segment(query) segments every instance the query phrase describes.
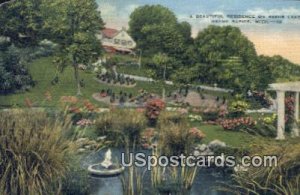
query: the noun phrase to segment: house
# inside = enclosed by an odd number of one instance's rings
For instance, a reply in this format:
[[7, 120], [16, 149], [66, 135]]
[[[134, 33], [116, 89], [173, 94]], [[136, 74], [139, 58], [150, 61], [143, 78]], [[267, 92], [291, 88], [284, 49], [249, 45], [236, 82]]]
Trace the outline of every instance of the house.
[[110, 53], [117, 53], [115, 52], [124, 53], [134, 53], [134, 51], [133, 51], [136, 46], [136, 44], [135, 42], [127, 32], [125, 28], [123, 28], [120, 30], [118, 30], [110, 28], [106, 28], [101, 31], [102, 32], [98, 35], [98, 39], [100, 39], [105, 50]]

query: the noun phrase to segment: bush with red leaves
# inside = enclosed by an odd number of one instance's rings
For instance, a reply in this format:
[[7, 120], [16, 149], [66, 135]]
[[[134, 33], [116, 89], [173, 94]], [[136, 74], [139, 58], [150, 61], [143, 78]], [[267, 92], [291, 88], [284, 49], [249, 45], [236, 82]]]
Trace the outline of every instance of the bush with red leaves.
[[226, 130], [232, 130], [237, 131], [242, 129], [246, 127], [254, 127], [256, 125], [256, 121], [255, 121], [250, 117], [240, 117], [242, 118], [226, 119], [220, 122], [221, 126]]
[[157, 119], [160, 113], [164, 108], [165, 110], [165, 102], [160, 99], [152, 99], [148, 101], [146, 105], [146, 117], [149, 119]]

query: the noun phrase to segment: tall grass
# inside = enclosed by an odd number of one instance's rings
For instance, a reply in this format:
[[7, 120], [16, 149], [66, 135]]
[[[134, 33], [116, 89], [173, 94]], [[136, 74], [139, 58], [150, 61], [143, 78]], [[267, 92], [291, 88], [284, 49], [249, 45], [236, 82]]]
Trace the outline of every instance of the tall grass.
[[[190, 128], [187, 117], [181, 114], [177, 113], [163, 112], [160, 116], [158, 122], [158, 132], [159, 130], [157, 148], [152, 150], [152, 155], [156, 156], [167, 155], [178, 155], [178, 156], [182, 154], [187, 155], [192, 151], [193, 147], [197, 140], [195, 138], [190, 132]], [[152, 167], [151, 174], [152, 186], [160, 191], [161, 190], [166, 191], [173, 194], [188, 194], [193, 184], [198, 170], [196, 166], [194, 167], [186, 167], [185, 162], [181, 162], [182, 166], [174, 167], [164, 167], [158, 166]]]
[[[118, 109], [111, 112], [102, 114], [96, 121], [96, 128], [98, 133], [107, 136], [109, 141], [113, 141], [114, 146], [122, 146], [126, 149], [125, 154], [128, 158], [130, 152], [134, 152], [137, 144], [139, 143], [142, 130], [144, 130], [146, 123], [146, 118], [144, 114], [135, 110], [129, 109]], [[127, 170], [121, 177], [123, 193], [125, 195], [133, 195], [137, 194], [141, 195], [143, 190], [142, 191], [144, 173], [140, 173], [134, 166], [130, 166]]]
[[255, 155], [277, 155], [279, 160], [278, 161], [278, 166], [268, 167], [250, 167], [247, 172], [243, 172], [237, 173], [233, 175], [234, 184], [230, 186], [226, 186], [225, 189], [236, 193], [237, 194], [272, 194], [279, 195], [283, 194], [288, 195], [296, 195], [300, 194], [300, 147], [299, 138], [295, 141], [289, 142], [272, 145], [261, 145], [259, 151], [256, 151]]
[[121, 145], [126, 147], [125, 144], [129, 144], [131, 148], [133, 143], [137, 143], [140, 139], [140, 136], [146, 125], [146, 118], [143, 113], [138, 112], [134, 110], [126, 109], [118, 109], [107, 113], [103, 113], [96, 121], [96, 131], [100, 134], [108, 136], [108, 140], [113, 140], [115, 145], [117, 146]]
[[0, 112], [0, 194], [27, 194], [31, 195], [46, 194], [51, 194], [58, 193], [61, 188], [61, 180], [68, 168], [67, 158], [71, 153], [72, 149], [72, 145], [66, 140], [62, 136], [65, 130], [69, 128], [69, 122], [64, 121], [64, 123], [58, 120], [48, 118], [44, 112], [26, 110], [28, 111], [20, 111]]

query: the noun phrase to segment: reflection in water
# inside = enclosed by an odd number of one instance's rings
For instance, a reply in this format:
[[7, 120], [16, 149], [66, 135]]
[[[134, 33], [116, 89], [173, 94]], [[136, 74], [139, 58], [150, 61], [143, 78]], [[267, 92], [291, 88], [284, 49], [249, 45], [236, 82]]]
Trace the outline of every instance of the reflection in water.
[[[216, 190], [217, 186], [220, 182], [224, 183], [229, 183], [230, 181], [228, 174], [224, 173], [221, 169], [218, 170], [214, 168], [204, 168], [199, 170], [191, 190], [191, 195], [224, 195], [229, 194], [224, 192], [217, 192]], [[90, 180], [92, 188], [92, 195], [122, 195], [122, 185], [121, 181], [119, 177], [115, 177], [99, 178], [91, 177]], [[98, 153], [96, 153], [85, 158], [81, 165], [86, 168], [91, 164], [101, 161], [105, 158], [105, 150]], [[143, 180], [144, 184], [143, 186], [144, 194], [156, 194], [151, 187], [150, 173], [148, 170], [145, 175]], [[113, 155], [114, 153], [113, 160], [117, 157], [120, 163], [121, 161], [121, 152], [123, 151], [117, 149], [113, 149]], [[150, 155], [149, 151], [144, 150], [138, 152], [143, 152]], [[139, 171], [143, 171], [145, 170], [140, 168]]]

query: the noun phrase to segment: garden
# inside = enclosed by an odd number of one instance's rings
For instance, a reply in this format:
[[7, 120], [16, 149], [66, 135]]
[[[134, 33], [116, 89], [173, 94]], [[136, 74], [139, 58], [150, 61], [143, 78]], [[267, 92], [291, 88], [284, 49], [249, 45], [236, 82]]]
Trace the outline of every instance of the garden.
[[[284, 126], [285, 140], [276, 140], [278, 125], [276, 94], [268, 89], [269, 84], [284, 79], [291, 81], [300, 79], [300, 67], [280, 56], [258, 56], [252, 42], [236, 26], [210, 26], [200, 31], [196, 38], [191, 36], [191, 25], [186, 22], [180, 22], [169, 8], [159, 5], [144, 5], [133, 10], [130, 17], [128, 34], [137, 42], [138, 55], [108, 53], [101, 45], [98, 34], [106, 27], [95, 0], [82, 1], [78, 0], [70, 1], [56, 0], [52, 2], [31, 0], [25, 1], [7, 1], [0, 4], [0, 21], [5, 28], [0, 28], [0, 194], [40, 195], [47, 194], [79, 195], [96, 194], [130, 195], [155, 194], [165, 195], [230, 194], [280, 194], [295, 195], [300, 194], [300, 137], [290, 135], [300, 126], [296, 118], [297, 95], [288, 91], [284, 99]], [[243, 157], [261, 157], [273, 154], [278, 160], [276, 166], [242, 166]], [[191, 162], [179, 156], [193, 157], [198, 160], [196, 166], [187, 166]], [[226, 164], [226, 158], [231, 156], [235, 157], [235, 165]], [[139, 164], [129, 165], [135, 156]], [[142, 158], [153, 160], [143, 163]], [[164, 159], [155, 162], [155, 157]], [[207, 159], [212, 156], [219, 160]]]

